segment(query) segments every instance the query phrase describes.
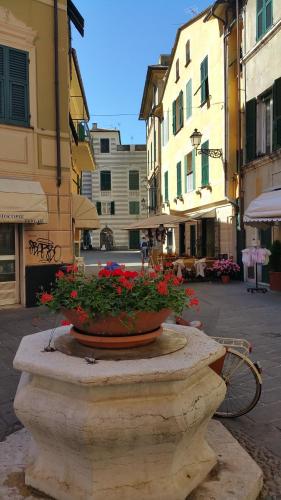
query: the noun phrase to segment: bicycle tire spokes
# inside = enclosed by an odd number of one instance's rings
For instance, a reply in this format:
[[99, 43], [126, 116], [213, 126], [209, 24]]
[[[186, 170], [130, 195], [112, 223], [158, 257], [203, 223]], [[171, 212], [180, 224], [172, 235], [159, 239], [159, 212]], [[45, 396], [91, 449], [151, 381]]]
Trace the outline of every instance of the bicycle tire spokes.
[[259, 372], [249, 358], [239, 352], [231, 348], [227, 350], [221, 375], [224, 380], [225, 380], [227, 389], [225, 398], [216, 413], [217, 416], [228, 418], [232, 418], [240, 416], [251, 411], [257, 403], [260, 397], [262, 384]]

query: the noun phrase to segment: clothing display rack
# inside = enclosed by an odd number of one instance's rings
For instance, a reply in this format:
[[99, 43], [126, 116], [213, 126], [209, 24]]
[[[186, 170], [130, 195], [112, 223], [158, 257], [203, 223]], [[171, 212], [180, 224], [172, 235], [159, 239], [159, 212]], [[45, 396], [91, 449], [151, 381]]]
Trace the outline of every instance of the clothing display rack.
[[243, 263], [249, 266], [254, 265], [255, 267], [255, 286], [251, 286], [247, 287], [247, 292], [256, 293], [254, 292], [261, 293], [265, 293], [269, 290], [265, 287], [259, 286], [258, 281], [258, 265], [267, 265], [268, 263], [269, 256], [271, 253], [270, 251], [264, 248], [260, 247], [260, 241], [253, 239], [251, 246], [247, 248], [242, 251], [242, 259]]

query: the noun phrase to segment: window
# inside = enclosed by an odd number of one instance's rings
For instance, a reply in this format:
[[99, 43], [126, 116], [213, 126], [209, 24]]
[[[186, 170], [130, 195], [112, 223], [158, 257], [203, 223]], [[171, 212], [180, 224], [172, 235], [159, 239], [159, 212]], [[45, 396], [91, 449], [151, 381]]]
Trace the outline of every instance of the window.
[[111, 172], [109, 171], [101, 171], [100, 174], [100, 190], [103, 191], [111, 191]]
[[272, 5], [272, 0], [257, 0], [257, 6], [256, 29], [256, 34], [257, 40], [259, 40], [273, 24]]
[[164, 174], [164, 192], [165, 200], [163, 201], [168, 202], [169, 200], [169, 194], [168, 177], [168, 172], [167, 170]]
[[186, 61], [185, 66], [186, 66], [191, 62], [190, 51], [190, 41], [189, 39], [186, 43], [185, 51], [186, 55]]
[[5, 46], [0, 46], [0, 121], [3, 123], [22, 126], [29, 126], [29, 94], [28, 71], [29, 62], [28, 53], [21, 50], [15, 49]]
[[265, 154], [269, 154], [272, 150], [272, 135], [273, 113], [273, 107], [272, 92], [270, 92], [258, 99], [257, 104], [257, 155]]
[[183, 126], [183, 92], [181, 91], [178, 97], [173, 103], [172, 107], [173, 111], [172, 123], [173, 127], [173, 133], [175, 136], [178, 132]]
[[202, 62], [200, 66], [201, 86], [200, 84], [201, 92], [201, 104], [205, 103], [209, 97], [209, 92], [208, 73], [208, 56], [206, 56], [204, 60]]
[[192, 115], [192, 80], [190, 79], [187, 84], [186, 87], [186, 117], [187, 119], [191, 117]]
[[96, 201], [96, 206], [98, 215], [114, 215], [115, 213], [115, 203], [114, 201], [110, 202], [102, 202], [98, 201], [97, 203]]
[[164, 117], [161, 124], [162, 128], [162, 146], [164, 146], [168, 143], [169, 139], [169, 110], [168, 110], [164, 112]]
[[281, 148], [281, 78], [280, 78], [276, 80], [275, 81], [273, 87], [273, 135], [272, 140], [273, 146], [272, 144], [273, 150], [275, 150]]
[[185, 167], [185, 193], [190, 192], [194, 190], [195, 188], [195, 150], [193, 150], [193, 151], [186, 155], [184, 159], [185, 163], [184, 165]]
[[132, 215], [138, 215], [140, 212], [140, 206], [139, 201], [130, 201], [129, 204], [129, 214]]
[[129, 171], [129, 190], [139, 190], [139, 171], [134, 170], [130, 170], [132, 171]]
[[177, 165], [177, 196], [181, 196], [182, 194], [182, 181], [181, 166], [181, 162], [178, 162]]
[[179, 72], [179, 59], [177, 59], [176, 62], [176, 81], [175, 79], [176, 83], [178, 81], [180, 77]]
[[257, 108], [257, 102], [255, 98], [246, 103], [246, 162], [252, 161], [256, 156], [256, 136]]
[[109, 139], [107, 138], [101, 138], [100, 141], [100, 152], [103, 153], [109, 153]]
[[[208, 185], [209, 183], [209, 156], [205, 154], [202, 154], [201, 157], [201, 185], [204, 186]], [[209, 141], [207, 141], [203, 143], [201, 149], [209, 149]]]

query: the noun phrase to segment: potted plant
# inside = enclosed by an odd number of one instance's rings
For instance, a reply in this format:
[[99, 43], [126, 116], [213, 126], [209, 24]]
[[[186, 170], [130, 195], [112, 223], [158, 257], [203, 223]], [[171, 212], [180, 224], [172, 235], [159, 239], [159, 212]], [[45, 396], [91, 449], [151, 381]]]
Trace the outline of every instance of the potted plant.
[[230, 282], [231, 277], [232, 277], [237, 273], [240, 271], [240, 266], [231, 259], [225, 259], [223, 260], [219, 260], [215, 261], [213, 265], [213, 269], [216, 273], [218, 277], [220, 277], [222, 282], [225, 284]]
[[281, 242], [278, 240], [276, 240], [272, 243], [271, 248], [271, 254], [269, 258], [269, 267], [270, 271], [269, 274], [270, 286], [271, 290], [276, 291], [281, 291]]
[[129, 271], [124, 268], [114, 266], [111, 264], [99, 270], [98, 275], [86, 276], [77, 270], [77, 266], [67, 266], [66, 272], [60, 271], [56, 274], [56, 282], [50, 294], [42, 291], [39, 295], [39, 302], [45, 305], [53, 312], [62, 312], [67, 319], [63, 324], [73, 324], [71, 333], [81, 344], [103, 347], [128, 347], [150, 343], [161, 334], [161, 324], [173, 311], [179, 315], [185, 307], [197, 306], [198, 300], [194, 296], [193, 290], [181, 288], [181, 279], [177, 278], [169, 269], [161, 272], [159, 266], [155, 266], [153, 272], [141, 272]]

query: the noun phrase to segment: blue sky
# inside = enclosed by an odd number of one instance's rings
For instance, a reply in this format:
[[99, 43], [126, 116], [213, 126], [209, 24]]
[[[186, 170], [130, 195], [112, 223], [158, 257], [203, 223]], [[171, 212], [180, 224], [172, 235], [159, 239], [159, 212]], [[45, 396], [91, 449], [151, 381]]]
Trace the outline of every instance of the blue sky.
[[90, 124], [97, 122], [100, 127], [111, 128], [120, 128], [122, 143], [145, 143], [145, 123], [138, 120], [146, 73], [148, 65], [158, 63], [159, 54], [170, 53], [173, 45], [178, 27], [211, 4], [212, 0], [73, 0], [85, 20], [85, 35], [83, 39], [72, 25], [73, 45], [77, 51], [88, 103], [91, 115]]

